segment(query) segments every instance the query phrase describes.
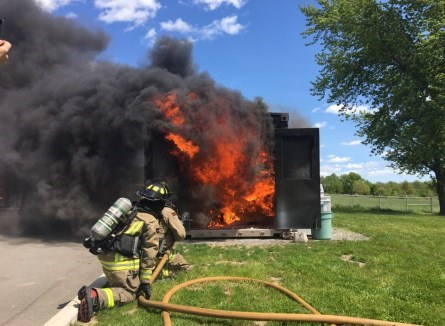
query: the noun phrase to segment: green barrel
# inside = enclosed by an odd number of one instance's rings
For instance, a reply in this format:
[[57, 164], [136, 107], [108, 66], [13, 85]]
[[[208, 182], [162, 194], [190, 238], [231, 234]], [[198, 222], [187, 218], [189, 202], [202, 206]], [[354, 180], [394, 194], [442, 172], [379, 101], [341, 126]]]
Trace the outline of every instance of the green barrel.
[[318, 240], [330, 240], [332, 237], [332, 221], [333, 215], [331, 211], [322, 212], [324, 211], [321, 212], [321, 224], [319, 229], [312, 229], [311, 232], [312, 238]]

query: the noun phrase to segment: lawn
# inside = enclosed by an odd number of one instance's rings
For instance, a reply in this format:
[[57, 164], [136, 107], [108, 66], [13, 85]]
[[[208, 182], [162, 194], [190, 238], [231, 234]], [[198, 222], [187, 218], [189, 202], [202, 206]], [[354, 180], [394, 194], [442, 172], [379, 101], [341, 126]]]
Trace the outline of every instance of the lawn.
[[385, 196], [373, 196], [351, 195], [330, 194], [333, 209], [334, 208], [347, 208], [370, 209], [374, 209], [378, 208], [382, 210], [388, 210], [419, 213], [438, 213], [440, 209], [437, 196], [433, 197], [407, 197]]
[[[389, 213], [364, 211], [345, 211], [334, 211], [333, 226], [361, 233], [369, 237], [368, 241], [355, 241], [311, 240], [306, 243], [287, 243], [282, 245], [247, 247], [240, 246], [220, 247], [201, 244], [182, 243], [177, 247], [194, 267], [191, 271], [179, 274], [176, 278], [157, 281], [153, 286], [153, 300], [161, 301], [166, 292], [176, 285], [189, 280], [211, 276], [236, 276], [256, 278], [268, 282], [275, 282], [300, 296], [322, 314], [340, 315], [433, 326], [445, 326], [445, 254], [444, 250], [445, 218], [426, 214]], [[303, 307], [274, 290], [252, 282], [215, 282], [196, 285], [182, 290], [171, 299], [171, 303], [218, 309], [264, 312], [309, 313]], [[163, 325], [160, 311], [139, 307], [135, 302], [124, 306], [99, 312], [95, 318], [99, 325]], [[171, 313], [173, 325], [284, 325], [279, 322], [260, 323], [252, 321], [216, 319]], [[294, 325], [312, 325], [295, 321]]]

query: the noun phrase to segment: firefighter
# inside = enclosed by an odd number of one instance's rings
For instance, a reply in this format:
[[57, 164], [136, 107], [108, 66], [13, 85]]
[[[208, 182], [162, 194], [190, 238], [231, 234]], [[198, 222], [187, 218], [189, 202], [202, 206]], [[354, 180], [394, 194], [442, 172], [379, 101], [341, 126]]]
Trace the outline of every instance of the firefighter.
[[110, 308], [122, 304], [134, 301], [140, 294], [149, 299], [151, 295], [150, 279], [157, 263], [164, 254], [169, 254], [168, 269], [162, 271], [162, 276], [167, 276], [171, 273], [183, 269], [187, 270], [191, 267], [179, 253], [175, 254], [172, 248], [174, 243], [185, 238], [186, 234], [183, 224], [169, 199], [170, 192], [165, 182], [151, 184], [136, 193], [141, 199], [136, 203], [137, 213], [131, 224], [122, 232], [128, 236], [139, 237], [140, 249], [139, 256], [128, 257], [123, 255], [114, 249], [104, 250], [98, 257], [108, 281], [108, 288], [92, 288], [84, 286], [77, 292], [80, 303], [78, 310], [78, 321], [89, 322], [94, 313], [104, 308]]

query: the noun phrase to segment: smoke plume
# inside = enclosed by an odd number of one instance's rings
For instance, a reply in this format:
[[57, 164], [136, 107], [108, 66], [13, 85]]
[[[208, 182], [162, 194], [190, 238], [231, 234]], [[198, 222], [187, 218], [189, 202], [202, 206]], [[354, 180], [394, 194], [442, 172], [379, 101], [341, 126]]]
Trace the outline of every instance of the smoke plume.
[[[159, 95], [175, 93], [180, 101], [185, 102], [191, 92], [200, 96], [191, 106], [184, 105], [185, 111], [192, 119], [204, 119], [201, 135], [189, 130], [185, 133], [205, 147], [202, 140], [208, 130], [217, 125], [211, 113], [222, 109], [230, 111], [234, 121], [243, 121], [247, 124], [253, 124], [260, 130], [257, 144], [250, 144], [248, 148], [253, 153], [270, 138], [271, 125], [266, 118], [267, 107], [261, 100], [247, 101], [239, 93], [220, 87], [205, 73], [198, 73], [192, 59], [192, 44], [186, 41], [160, 38], [149, 55], [151, 65], [142, 69], [98, 61], [96, 56], [106, 49], [109, 37], [103, 32], [88, 30], [71, 20], [46, 14], [30, 0], [12, 1], [0, 0], [0, 12], [5, 20], [4, 38], [13, 44], [9, 62], [0, 68], [0, 178], [7, 188], [9, 205], [18, 210], [13, 215], [11, 210], [1, 210], [0, 221], [3, 231], [18, 234], [56, 236], [84, 236], [92, 225], [119, 196], [131, 197], [144, 182], [144, 147], [154, 132], [164, 132], [178, 128], [165, 118], [155, 104]], [[210, 194], [197, 189], [202, 204], [211, 200]]]

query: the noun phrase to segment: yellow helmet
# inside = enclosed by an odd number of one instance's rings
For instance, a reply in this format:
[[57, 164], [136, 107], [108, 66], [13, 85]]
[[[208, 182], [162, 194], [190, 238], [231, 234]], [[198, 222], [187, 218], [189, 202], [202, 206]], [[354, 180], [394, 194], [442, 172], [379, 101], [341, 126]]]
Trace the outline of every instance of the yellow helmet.
[[147, 199], [151, 201], [167, 201], [170, 196], [170, 192], [166, 183], [165, 182], [161, 182], [159, 183], [155, 183], [151, 184], [137, 192], [137, 195], [143, 198]]

